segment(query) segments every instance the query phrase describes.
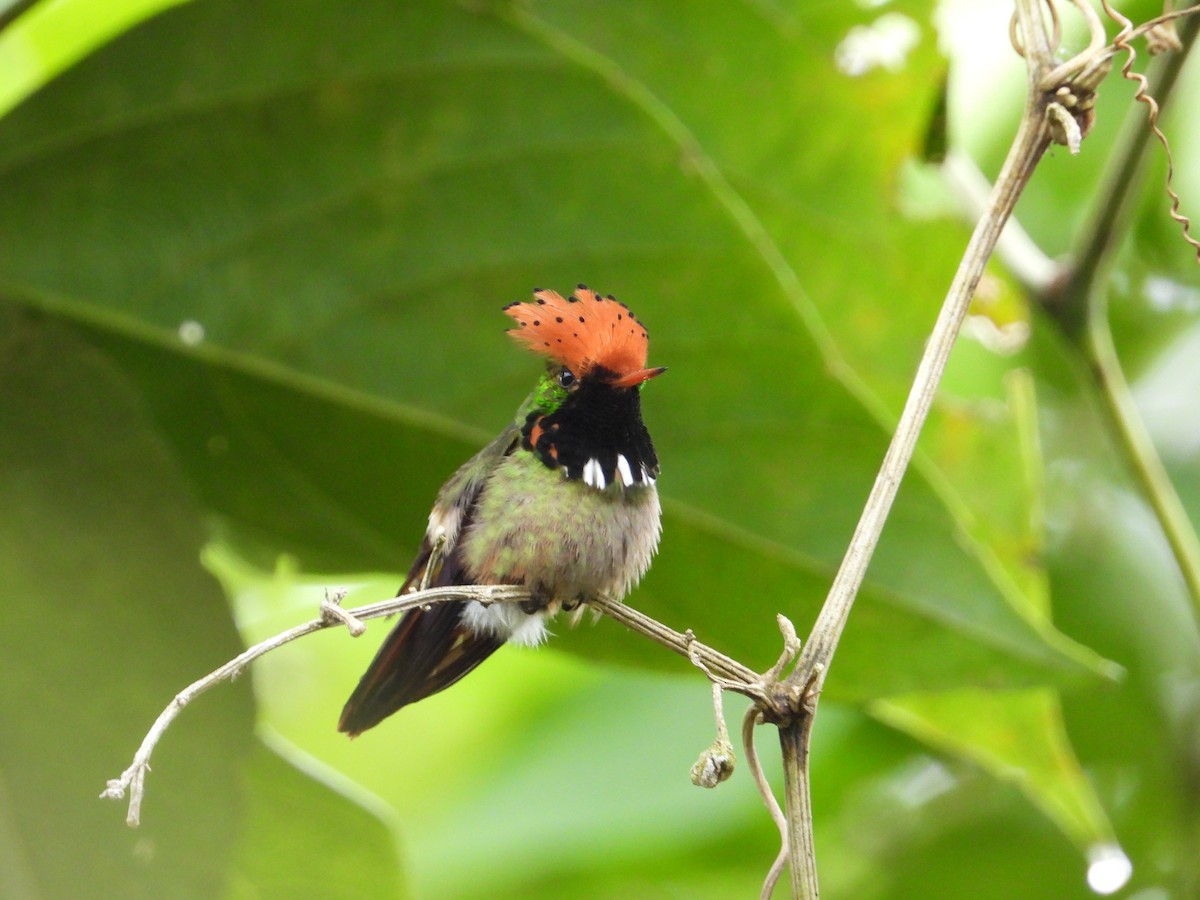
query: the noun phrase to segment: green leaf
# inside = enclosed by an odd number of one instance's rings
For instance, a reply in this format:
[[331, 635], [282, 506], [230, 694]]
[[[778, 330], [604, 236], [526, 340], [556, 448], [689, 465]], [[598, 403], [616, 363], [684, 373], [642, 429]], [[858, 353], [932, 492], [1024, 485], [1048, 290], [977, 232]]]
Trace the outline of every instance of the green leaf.
[[[232, 866], [230, 898], [286, 897], [291, 898], [355, 897], [368, 898], [402, 896], [399, 862], [392, 834], [379, 814], [351, 802], [346, 796], [353, 788], [286, 742], [274, 737], [268, 746], [259, 743], [247, 760], [244, 769], [246, 810], [237, 857]], [[360, 802], [381, 806], [358, 791]], [[325, 784], [331, 780], [339, 781], [337, 787]]]
[[[767, 20], [743, 6], [695, 17], [665, 4], [602, 12], [589, 4], [537, 7], [357, 3], [351, 16], [336, 2], [257, 4], [251, 16], [237, 3], [207, 0], [164, 13], [81, 65], [0, 122], [0, 281], [30, 304], [82, 323], [135, 377], [207, 504], [266, 546], [294, 551], [308, 568], [403, 567], [390, 548], [414, 545], [434, 488], [488, 431], [500, 428], [532, 379], [533, 365], [505, 348], [496, 307], [540, 283], [562, 287], [587, 278], [627, 299], [652, 325], [654, 358], [672, 364], [670, 377], [646, 392], [647, 415], [661, 452], [668, 515], [662, 556], [636, 603], [764, 662], [776, 655], [775, 611], [808, 622], [817, 610], [887, 443], [880, 402], [848, 360], [890, 397], [905, 378], [947, 271], [931, 248], [958, 239], [954, 229], [898, 223], [879, 185], [905, 154], [929, 104], [917, 65], [893, 78], [835, 78], [829, 60], [795, 51], [800, 32], [833, 38], [862, 14], [829, 10]], [[961, 684], [1066, 683], [1099, 668], [1097, 658], [1026, 614], [957, 517], [958, 502], [924, 462], [902, 491], [829, 690], [850, 697]], [[752, 129], [737, 121], [746, 92], [826, 81], [830, 89]], [[867, 220], [881, 246], [912, 247], [865, 270], [850, 260]], [[879, 113], [857, 123], [830, 114], [841, 103], [879, 104]], [[713, 73], [715, 90], [698, 95], [684, 58]], [[903, 291], [924, 299], [880, 313], [876, 298]], [[812, 116], [828, 117], [831, 130], [805, 143]], [[660, 654], [639, 646], [619, 653], [645, 662]], [[650, 38], [666, 27], [678, 43], [665, 49]], [[916, 59], [937, 62], [929, 39]], [[594, 644], [610, 655], [623, 640]]]
[[870, 704], [869, 709], [873, 716], [943, 751], [969, 759], [1000, 780], [1014, 783], [1083, 850], [1114, 841], [1112, 827], [1070, 747], [1056, 693], [1042, 689], [1006, 692], [968, 690], [890, 698]]
[[[698, 9], [681, 3], [414, 4], [199, 0], [129, 34], [0, 121], [0, 290], [64, 323], [119, 363], [217, 531], [260, 562], [290, 551], [306, 571], [403, 570], [437, 485], [512, 413], [536, 368], [506, 348], [496, 308], [538, 284], [562, 288], [583, 278], [628, 300], [651, 325], [653, 357], [673, 370], [646, 392], [647, 417], [664, 461], [664, 551], [633, 603], [761, 667], [778, 651], [773, 613], [786, 611], [803, 631], [817, 609], [881, 457], [890, 424], [964, 237], [952, 223], [908, 220], [895, 192], [902, 161], [919, 147], [943, 67], [926, 22], [929, 3], [900, 3], [886, 14], [914, 15], [920, 40], [901, 70], [847, 78], [833, 61], [846, 33], [880, 14], [849, 5], [751, 4]], [[1011, 758], [1008, 735], [1030, 734], [1028, 789], [1080, 834], [1087, 793], [1067, 767], [1051, 765], [1062, 727], [1015, 687], [1086, 682], [1088, 672], [1112, 671], [1049, 625], [1048, 585], [1070, 632], [1123, 651], [1095, 622], [1079, 571], [1062, 583], [1070, 541], [1041, 546], [1041, 480], [1031, 478], [1012, 435], [1029, 436], [1034, 410], [1007, 408], [1001, 417], [953, 400], [942, 408], [905, 486], [835, 662], [827, 692], [856, 702], [969, 687], [1006, 688], [995, 727], [958, 728], [961, 706], [928, 703], [895, 723], [998, 772]], [[468, 681], [454, 692], [485, 727], [447, 715], [444, 696], [405, 714], [424, 738], [413, 759], [444, 764], [423, 786], [448, 820], [466, 810], [491, 855], [525, 861], [534, 854], [482, 825], [490, 808], [470, 791], [489, 784], [515, 804], [537, 791], [520, 744], [489, 770], [477, 752], [537, 723], [536, 715], [506, 717], [498, 692], [556, 693], [498, 673], [496, 683]], [[663, 655], [607, 624], [562, 635], [555, 645], [644, 667], [663, 665]], [[1090, 400], [1072, 388], [1042, 409], [1044, 391], [1071, 379], [1061, 354], [1031, 351], [1019, 360], [1035, 369], [1044, 428], [1063, 429]], [[1059, 174], [1068, 189], [1035, 199], [1033, 219], [1055, 247], [1091, 182]], [[343, 689], [298, 690], [305, 659], [263, 692], [331, 724]], [[337, 763], [363, 781], [388, 765], [388, 748], [361, 741]], [[955, 353], [965, 377], [1013, 367], [970, 344]], [[1128, 572], [1116, 566], [1097, 608], [1119, 623]], [[590, 714], [571, 709], [564, 745], [577, 755]], [[1147, 802], [1187, 782], [1161, 761]], [[1112, 809], [1132, 771], [1128, 753], [1102, 796]], [[337, 738], [311, 724], [295, 738], [307, 747]], [[1072, 723], [1096, 754], [1096, 715]], [[580, 697], [582, 703], [619, 702], [628, 686]], [[439, 858], [451, 859], [455, 842], [445, 821]], [[643, 709], [635, 727], [653, 730], [655, 718]], [[608, 847], [599, 815], [594, 846]], [[1148, 715], [1160, 738], [1173, 727]], [[553, 822], [554, 796], [537, 813]], [[1072, 459], [1051, 446], [1052, 466]], [[1138, 698], [1168, 705], [1149, 687]], [[1155, 835], [1136, 833], [1149, 855]]]
[[137, 399], [115, 368], [68, 329], [0, 301], [0, 508], [0, 568], [4, 573], [4, 626], [0, 631], [4, 676], [0, 683], [0, 867], [0, 892], [9, 897], [212, 897], [223, 889], [243, 809], [238, 774], [251, 743], [252, 709], [247, 686], [225, 687], [179, 719], [156, 751], [139, 831], [125, 827], [125, 804], [97, 799], [107, 780], [122, 773], [155, 717], [179, 689], [240, 650], [219, 586], [200, 568], [198, 554], [204, 538], [195, 506], [161, 441], [148, 429]]
[[30, 8], [21, 11], [18, 23], [6, 22], [7, 27], [0, 27], [0, 69], [6, 76], [0, 80], [0, 116], [67, 67], [140, 21], [181, 0], [59, 0], [55, 2], [26, 3], [22, 0], [3, 0], [0, 4], [0, 17], [10, 15], [19, 2]]

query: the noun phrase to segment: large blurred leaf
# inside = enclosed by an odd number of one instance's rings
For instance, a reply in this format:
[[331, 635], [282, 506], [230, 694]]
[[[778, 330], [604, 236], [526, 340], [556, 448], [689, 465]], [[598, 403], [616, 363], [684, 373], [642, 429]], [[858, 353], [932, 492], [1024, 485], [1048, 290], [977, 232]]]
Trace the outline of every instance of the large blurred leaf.
[[1200, 769], [1197, 753], [1200, 725], [1200, 633], [1192, 604], [1161, 530], [1128, 474], [1120, 469], [1111, 450], [1111, 438], [1086, 395], [1066, 379], [1051, 386], [1047, 378], [1041, 391], [1046, 454], [1057, 461], [1046, 478], [1050, 540], [1048, 562], [1057, 615], [1073, 632], [1084, 636], [1126, 667], [1130, 675], [1112, 690], [1062, 698], [1071, 736], [1135, 866], [1134, 886], [1151, 887], [1182, 896], [1193, 894], [1200, 881], [1200, 860], [1194, 852], [1200, 821], [1194, 788]]
[[0, 681], [0, 878], [5, 897], [210, 897], [223, 889], [241, 810], [238, 771], [251, 743], [251, 711], [246, 687], [226, 689], [183, 717], [157, 750], [140, 831], [126, 828], [124, 805], [96, 799], [106, 782], [126, 767], [145, 732], [174, 691], [238, 651], [239, 644], [217, 584], [199, 567], [198, 554], [203, 538], [195, 508], [160, 441], [148, 429], [129, 387], [99, 353], [42, 317], [0, 302], [0, 528], [5, 619], [0, 638], [4, 677]]
[[[388, 830], [370, 815], [254, 744], [246, 686], [224, 686], [178, 719], [155, 753], [139, 831], [124, 826], [125, 806], [96, 799], [101, 789], [127, 765], [143, 735], [172, 693], [240, 650], [224, 596], [198, 563], [204, 536], [198, 511], [161, 441], [153, 433], [128, 382], [110, 362], [63, 326], [4, 302], [0, 308], [0, 507], [0, 565], [4, 573], [6, 620], [0, 632], [0, 720], [0, 892], [6, 897], [212, 897], [231, 885], [268, 897], [310, 865], [303, 879], [315, 896], [370, 896], [397, 873]], [[312, 849], [332, 822], [352, 849], [340, 853], [335, 866]], [[286, 896], [305, 896], [292, 885]]]
[[[497, 307], [539, 284], [563, 288], [585, 278], [629, 301], [652, 325], [653, 355], [673, 372], [646, 392], [647, 415], [665, 463], [666, 531], [663, 554], [634, 602], [757, 665], [777, 652], [772, 613], [785, 610], [802, 628], [815, 612], [883, 451], [889, 417], [908, 378], [963, 238], [953, 225], [909, 221], [892, 199], [900, 161], [919, 143], [942, 65], [926, 32], [900, 71], [849, 78], [835, 68], [833, 47], [878, 14], [849, 5], [509, 4], [274, 2], [252, 6], [201, 0], [123, 38], [0, 123], [0, 289], [66, 321], [120, 364], [221, 533], [261, 561], [288, 550], [309, 570], [403, 569], [437, 484], [515, 408], [536, 366], [505, 348]], [[1148, 542], [1156, 575], [1172, 571], [1134, 501], [1102, 502], [1115, 469], [1101, 429], [1076, 427], [1092, 400], [1067, 354], [1041, 346], [1018, 358], [1054, 396], [1043, 411], [1053, 480], [1084, 468], [1086, 499], [1050, 504], [1051, 546], [1034, 533], [1042, 500], [1013, 439], [1033, 413], [996, 407], [995, 373], [1013, 366], [972, 346], [955, 365], [990, 380], [981, 403], [944, 402], [902, 495], [836, 661], [828, 692], [853, 700], [949, 688], [1063, 683], [1096, 662], [1048, 626], [1046, 559], [1052, 565], [1055, 611], [1076, 635], [1142, 671], [1116, 695], [1067, 701], [1068, 718], [1147, 888], [1156, 884], [1148, 861], [1187, 847], [1158, 833], [1153, 810], [1186, 795], [1189, 740], [1185, 683], [1194, 661], [1195, 630], [1167, 587], [1142, 596], [1138, 560]], [[596, 687], [532, 686], [495, 659], [490, 684], [472, 680], [340, 752], [336, 765], [366, 783], [412, 781], [418, 765], [442, 818], [432, 833], [406, 808], [405, 822], [432, 859], [452, 859], [469, 832], [514, 890], [589, 863], [584, 849], [546, 861], [489, 820], [499, 799], [537, 818], [549, 843], [568, 796], [574, 771], [560, 755], [580, 756], [590, 730], [662, 730], [653, 703], [674, 704], [676, 689], [642, 695], [642, 682]], [[1027, 761], [1038, 801], [1090, 802], [1072, 759], [1037, 760], [1030, 748], [1062, 747], [1061, 721], [1017, 704], [999, 722], [941, 697], [896, 724], [970, 759]], [[1059, 155], [1022, 211], [1047, 248], [1064, 246], [1098, 166]], [[593, 858], [615, 848], [628, 860], [669, 832], [703, 845], [680, 803], [632, 836], [608, 831], [629, 812], [604, 786], [587, 826]], [[263, 692], [311, 707], [296, 740], [324, 747], [343, 686], [314, 683], [312, 655]], [[259, 855], [284, 822], [269, 803], [294, 775], [273, 760], [258, 767], [261, 832], [245, 846], [266, 886], [288, 865]], [[556, 646], [656, 666], [663, 655], [607, 624], [561, 636]], [[931, 851], [909, 868], [928, 894], [940, 855]], [[418, 866], [450, 893], [471, 878]], [[584, 708], [562, 708], [539, 731], [544, 695]], [[388, 740], [405, 742], [408, 768], [392, 772]], [[1008, 857], [978, 845], [993, 871], [1015, 872]], [[909, 2], [888, 11], [926, 21], [929, 3]], [[510, 686], [530, 701], [514, 716], [499, 692]], [[1113, 117], [1106, 107], [1087, 150], [1100, 146]], [[1138, 237], [1143, 250], [1162, 252], [1161, 228]], [[640, 700], [606, 720], [591, 707]], [[840, 866], [823, 843], [823, 876]], [[1012, 896], [1012, 884], [992, 878], [995, 896]], [[951, 876], [977, 879], [974, 858]], [[1077, 458], [1082, 443], [1105, 462]]]
[[[343, 784], [339, 792], [319, 783], [328, 774], [310, 761], [304, 770], [293, 766], [260, 742], [245, 765], [246, 813], [237, 860], [233, 863], [229, 898], [285, 897], [290, 898], [373, 898], [402, 896], [400, 871], [392, 833], [378, 817], [345, 798], [351, 791]], [[280, 751], [292, 759], [301, 758], [294, 748], [283, 746]]]
[[[763, 663], [774, 655], [773, 612], [813, 617], [887, 441], [871, 394], [844, 358], [867, 370], [884, 392], [910, 367], [947, 268], [930, 247], [954, 234], [945, 228], [898, 226], [881, 184], [908, 147], [927, 106], [917, 69], [884, 79], [839, 77], [826, 57], [796, 51], [803, 33], [831, 39], [864, 16], [848, 8], [764, 18], [749, 7], [551, 5], [544, 8], [329, 2], [243, 4], [208, 0], [165, 13], [87, 61], [0, 122], [0, 282], [28, 303], [83, 322], [133, 373], [208, 504], [271, 545], [345, 569], [404, 562], [388, 549], [413, 545], [434, 484], [471, 450], [458, 421], [485, 431], [501, 426], [529, 383], [533, 366], [504, 348], [495, 307], [539, 283], [563, 287], [588, 277], [630, 301], [652, 324], [655, 358], [673, 365], [670, 378], [647, 392], [647, 416], [660, 446], [669, 511], [663, 554], [641, 597], [646, 606]], [[989, 685], [1059, 681], [1095, 659], [1013, 607], [1014, 587], [990, 574], [985, 551], [960, 529], [953, 500], [917, 475], [904, 488], [829, 689], [852, 697], [968, 682]], [[852, 262], [866, 222], [888, 255], [866, 268]], [[865, 121], [832, 116], [839, 102], [878, 107]], [[743, 99], [771, 88], [771, 102], [749, 111]], [[905, 297], [880, 316], [877, 296]]]
[[[970, 758], [1001, 780], [1014, 781], [1070, 837], [1084, 849], [1113, 841], [1111, 828], [1066, 739], [1057, 697], [1046, 690], [1001, 692], [965, 691], [891, 698], [873, 704], [871, 710], [878, 718], [949, 752]], [[1042, 728], [1029, 727], [1040, 720]]]
[[[133, 25], [166, 7], [185, 0], [70, 0], [54, 2], [36, 2], [32, 0], [0, 0], [0, 74], [0, 116], [6, 112], [52, 77], [88, 53]], [[19, 15], [19, 24], [12, 28], [12, 18]], [[15, 10], [18, 5], [23, 8], [19, 14]]]

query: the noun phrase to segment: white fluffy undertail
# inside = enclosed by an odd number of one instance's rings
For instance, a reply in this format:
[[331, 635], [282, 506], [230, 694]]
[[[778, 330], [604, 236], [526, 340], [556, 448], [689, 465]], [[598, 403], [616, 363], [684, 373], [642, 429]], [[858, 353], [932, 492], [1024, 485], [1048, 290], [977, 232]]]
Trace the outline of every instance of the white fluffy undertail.
[[545, 612], [526, 613], [512, 603], [495, 603], [487, 606], [471, 600], [462, 611], [461, 622], [477, 634], [493, 635], [519, 645], [533, 647], [542, 643], [550, 636], [545, 624], [546, 616]]

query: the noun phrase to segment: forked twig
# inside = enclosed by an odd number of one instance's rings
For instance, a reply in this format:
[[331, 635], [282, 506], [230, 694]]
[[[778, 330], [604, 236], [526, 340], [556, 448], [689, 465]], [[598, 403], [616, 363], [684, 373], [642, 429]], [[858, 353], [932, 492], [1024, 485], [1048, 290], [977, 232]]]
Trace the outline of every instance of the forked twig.
[[[258, 643], [180, 691], [159, 715], [145, 736], [130, 765], [118, 778], [110, 779], [100, 797], [120, 800], [128, 796], [127, 824], [131, 827], [139, 826], [145, 778], [150, 769], [151, 756], [163, 735], [184, 708], [199, 695], [220, 683], [237, 677], [247, 665], [268, 653], [293, 641], [329, 627], [344, 625], [356, 637], [365, 630], [364, 621], [392, 615], [416, 607], [451, 601], [473, 600], [484, 604], [529, 601], [530, 593], [526, 587], [511, 585], [455, 586], [427, 588], [383, 601], [346, 610], [340, 606], [345, 592], [327, 593], [320, 605], [321, 616]], [[691, 632], [681, 633], [619, 602], [601, 598], [589, 601], [588, 605], [646, 637], [690, 659], [723, 689], [745, 694], [769, 706], [769, 700], [762, 691], [763, 677], [733, 659], [695, 640]], [[717, 701], [719, 731], [728, 739]], [[732, 766], [732, 748], [727, 763]]]
[[[758, 704], [751, 706], [743, 718], [742, 729], [743, 746], [749, 768], [761, 797], [780, 833], [781, 848], [766, 876], [760, 896], [764, 900], [770, 898], [789, 857], [788, 823], [764, 773], [754, 742], [754, 729], [762, 721], [763, 705], [779, 691], [784, 673], [794, 662], [801, 649], [801, 642], [792, 623], [786, 616], [778, 614], [777, 624], [784, 639], [784, 646], [775, 664], [759, 678], [757, 684]], [[721, 692], [726, 689], [749, 693], [743, 684], [734, 683], [714, 675], [690, 647], [688, 657], [712, 682], [715, 708], [717, 712], [719, 739], [723, 734], [728, 741], [728, 736], [724, 729], [724, 718], [721, 706]]]
[[921, 431], [973, 295], [1001, 231], [1051, 139], [1044, 93], [1039, 87], [1041, 76], [1052, 67], [1052, 55], [1038, 0], [1017, 0], [1017, 31], [1028, 66], [1028, 86], [1025, 113], [984, 212], [974, 230], [928, 340], [893, 437], [833, 583], [798, 662], [784, 684], [792, 689], [793, 717], [781, 722], [780, 738], [784, 761], [792, 896], [812, 900], [819, 895], [813, 840], [808, 755], [812, 724], [821, 687]]
[[129, 801], [126, 823], [131, 827], [139, 826], [145, 776], [150, 770], [150, 758], [158, 742], [182, 710], [199, 695], [220, 683], [237, 677], [246, 666], [263, 655], [309, 634], [336, 625], [345, 624], [352, 634], [362, 634], [362, 621], [391, 615], [418, 606], [453, 600], [471, 599], [482, 603], [513, 602], [529, 599], [529, 591], [522, 587], [506, 586], [470, 586], [466, 587], [437, 587], [349, 610], [341, 610], [339, 594], [322, 599], [320, 617], [282, 632], [253, 646], [179, 692], [159, 715], [145, 736], [130, 765], [119, 777], [108, 781], [101, 798], [123, 799], [128, 791]]

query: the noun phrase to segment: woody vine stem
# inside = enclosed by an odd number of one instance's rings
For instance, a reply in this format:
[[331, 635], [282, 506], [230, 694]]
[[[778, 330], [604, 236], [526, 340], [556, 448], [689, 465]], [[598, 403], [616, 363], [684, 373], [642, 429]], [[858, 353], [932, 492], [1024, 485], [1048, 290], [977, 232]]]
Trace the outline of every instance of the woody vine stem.
[[[769, 896], [787, 860], [793, 897], [816, 900], [818, 893], [809, 786], [809, 744], [819, 696], [841, 635], [914, 449], [972, 296], [1004, 226], [1044, 152], [1052, 142], [1065, 144], [1075, 153], [1088, 129], [1092, 98], [1114, 52], [1147, 28], [1130, 29], [1126, 23], [1114, 46], [1105, 46], [1103, 27], [1086, 0], [1071, 0], [1088, 22], [1093, 41], [1085, 51], [1061, 64], [1054, 59], [1059, 29], [1053, 0], [1015, 0], [1013, 46], [1027, 61], [1028, 89], [1023, 117], [1008, 156], [970, 240], [933, 329], [885, 458], [820, 614], [802, 650], [789, 620], [779, 617], [785, 648], [777, 664], [762, 675], [697, 640], [690, 631], [680, 633], [625, 605], [599, 598], [591, 607], [690, 660], [713, 682], [719, 739], [692, 772], [695, 781], [712, 787], [730, 772], [731, 759], [719, 695], [727, 689], [750, 697], [753, 703], [744, 721], [743, 738], [756, 782], [783, 833], [784, 847], [765, 880], [763, 896]], [[362, 621], [389, 615], [420, 605], [467, 599], [488, 603], [529, 600], [528, 591], [518, 586], [472, 586], [429, 589], [350, 610], [340, 608], [341, 595], [322, 601], [320, 617], [259, 643], [178, 693], [153, 723], [130, 765], [120, 777], [110, 780], [101, 797], [129, 799], [127, 823], [137, 827], [151, 754], [169, 726], [191, 699], [223, 681], [234, 679], [250, 662], [294, 640], [329, 627], [344, 625], [356, 636], [365, 629]], [[763, 721], [778, 725], [785, 775], [786, 816], [781, 813], [766, 784], [753, 749], [753, 726]]]
[[792, 896], [814, 900], [819, 896], [809, 788], [809, 745], [819, 695], [839, 640], [932, 403], [944, 369], [978, 283], [1003, 227], [1051, 139], [1050, 122], [1039, 84], [1041, 73], [1037, 60], [1049, 61], [1050, 51], [1037, 0], [1017, 0], [1018, 27], [1029, 65], [1029, 90], [1019, 131], [983, 214], [975, 228], [934, 327], [885, 458], [825, 602], [793, 672], [783, 684], [802, 693], [793, 717], [779, 723], [784, 766]]
[[[1112, 47], [1105, 45], [1103, 24], [1085, 0], [1072, 0], [1088, 24], [1092, 39], [1088, 49], [1059, 65], [1054, 57], [1059, 29], [1053, 0], [1015, 0], [1013, 47], [1026, 59], [1028, 84], [1024, 114], [1009, 154], [973, 233], [937, 319], [885, 458], [823, 608], [793, 672], [784, 683], [790, 696], [801, 695], [794, 716], [779, 722], [785, 777], [791, 882], [793, 897], [815, 900], [819, 893], [814, 849], [808, 773], [809, 744], [819, 693], [857, 593], [925, 421], [954, 342], [967, 313], [972, 296], [1004, 226], [1050, 142], [1066, 144], [1074, 154], [1090, 126], [1091, 106], [1096, 88], [1108, 72], [1114, 52], [1128, 49], [1134, 29], [1105, 3], [1105, 10], [1123, 26]], [[1195, 246], [1187, 232], [1187, 220], [1178, 214], [1178, 199], [1167, 187], [1173, 201], [1172, 216], [1184, 226], [1184, 239]], [[1167, 15], [1172, 18], [1194, 12], [1196, 7]], [[1050, 23], [1043, 18], [1043, 8], [1050, 12]]]

